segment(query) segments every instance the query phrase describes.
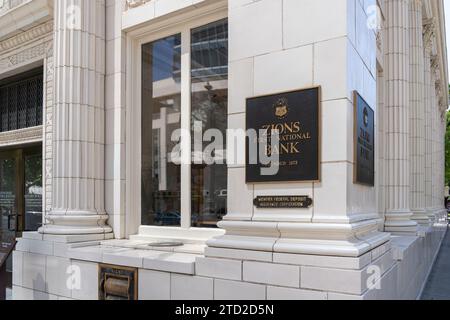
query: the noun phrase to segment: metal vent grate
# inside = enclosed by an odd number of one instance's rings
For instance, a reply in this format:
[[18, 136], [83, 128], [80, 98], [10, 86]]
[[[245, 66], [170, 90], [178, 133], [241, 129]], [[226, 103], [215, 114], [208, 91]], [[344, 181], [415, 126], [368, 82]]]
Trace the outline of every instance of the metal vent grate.
[[12, 83], [8, 83], [0, 87], [0, 132], [4, 132], [37, 126], [42, 124], [43, 92], [43, 76], [42, 74]]

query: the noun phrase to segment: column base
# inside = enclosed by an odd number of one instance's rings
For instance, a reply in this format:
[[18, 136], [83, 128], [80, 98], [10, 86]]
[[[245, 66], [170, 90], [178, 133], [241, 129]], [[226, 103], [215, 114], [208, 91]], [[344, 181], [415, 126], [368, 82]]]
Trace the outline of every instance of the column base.
[[432, 224], [432, 219], [430, 219], [430, 217], [427, 213], [426, 209], [415, 209], [417, 210], [413, 210], [412, 220], [414, 220], [420, 226], [431, 226]]
[[427, 208], [426, 211], [427, 216], [428, 216], [431, 221], [432, 225], [433, 224], [439, 219], [437, 219], [436, 210], [432, 208]]
[[45, 217], [47, 223], [39, 229], [39, 233], [53, 235], [91, 235], [112, 233], [112, 228], [105, 223], [109, 217], [107, 214], [99, 214], [95, 212], [82, 211], [74, 212], [69, 212], [53, 211]]
[[214, 248], [261, 251], [265, 252], [329, 256], [358, 257], [389, 241], [390, 234], [378, 231], [378, 225], [376, 221], [369, 220], [354, 223], [344, 224], [304, 223], [275, 223], [235, 221], [221, 221], [218, 226], [226, 230], [226, 234], [207, 241], [208, 246]]
[[418, 223], [412, 219], [413, 214], [412, 212], [398, 211], [391, 211], [385, 215], [386, 220], [385, 223], [385, 232], [388, 232], [394, 235], [404, 235], [402, 236], [411, 235], [417, 235], [418, 229]]

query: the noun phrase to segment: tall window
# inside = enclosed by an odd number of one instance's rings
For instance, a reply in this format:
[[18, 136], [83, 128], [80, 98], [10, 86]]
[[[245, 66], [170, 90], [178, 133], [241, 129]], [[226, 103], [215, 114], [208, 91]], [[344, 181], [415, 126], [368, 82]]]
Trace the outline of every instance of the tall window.
[[144, 45], [142, 49], [142, 76], [142, 158], [142, 224], [147, 225], [164, 225], [179, 226], [181, 214], [180, 205], [180, 165], [173, 162], [170, 153], [176, 144], [171, 139], [173, 131], [180, 129], [181, 119], [180, 68], [181, 60], [180, 54], [181, 36], [178, 34]]
[[[227, 21], [223, 20], [191, 30], [191, 92], [192, 96], [191, 105], [191, 119], [193, 143], [193, 158], [191, 187], [192, 225], [196, 227], [215, 227], [217, 222], [226, 214], [227, 186], [227, 170], [225, 162], [225, 153], [227, 120], [228, 84], [228, 34]], [[204, 134], [209, 130], [218, 130], [223, 138], [223, 149], [215, 149], [210, 153], [205, 151], [211, 141], [207, 141]], [[196, 142], [201, 148], [203, 157], [197, 157]], [[195, 141], [196, 138], [204, 138], [200, 141]], [[206, 159], [209, 155], [212, 159]]]
[[43, 82], [42, 67], [26, 73], [0, 81], [0, 132], [4, 132], [38, 126], [42, 124], [43, 96]]
[[[142, 87], [141, 176], [142, 186], [141, 199], [142, 225], [206, 227], [216, 227], [217, 223], [227, 213], [227, 167], [225, 162], [227, 117], [228, 87], [228, 28], [227, 19], [213, 23], [163, 38], [143, 45], [142, 50]], [[179, 155], [180, 136], [184, 134], [181, 128], [190, 128], [191, 142], [191, 161], [188, 165], [190, 172], [183, 170]], [[207, 151], [212, 142], [207, 133], [212, 131], [221, 134], [223, 142], [216, 149]], [[190, 61], [182, 58], [182, 53], [190, 53]], [[190, 199], [190, 206], [186, 203], [183, 199]]]

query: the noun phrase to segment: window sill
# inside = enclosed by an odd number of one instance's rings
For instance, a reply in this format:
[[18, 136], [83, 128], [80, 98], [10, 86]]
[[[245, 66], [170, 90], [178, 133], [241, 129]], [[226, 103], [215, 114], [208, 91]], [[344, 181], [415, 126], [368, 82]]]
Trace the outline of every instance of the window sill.
[[139, 226], [139, 233], [136, 235], [130, 236], [130, 240], [155, 242], [153, 241], [170, 241], [181, 242], [184, 244], [194, 244], [203, 245], [210, 239], [217, 236], [221, 236], [225, 234], [225, 230], [219, 229], [197, 228], [193, 228], [185, 229], [178, 227], [168, 227], [146, 226]]

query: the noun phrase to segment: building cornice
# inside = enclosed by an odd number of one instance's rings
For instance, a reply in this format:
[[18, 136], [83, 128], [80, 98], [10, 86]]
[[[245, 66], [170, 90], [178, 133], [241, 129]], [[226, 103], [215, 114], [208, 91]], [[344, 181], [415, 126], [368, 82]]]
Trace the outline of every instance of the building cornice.
[[18, 47], [47, 35], [53, 31], [53, 21], [48, 21], [33, 28], [23, 32], [17, 35], [0, 42], [0, 55], [7, 51]]
[[[19, 4], [12, 7], [11, 6], [5, 7], [8, 9], [3, 11], [0, 16], [0, 41], [14, 36], [20, 33], [52, 19], [53, 15], [53, 0], [24, 0]], [[8, 2], [10, 0], [3, 0]]]

